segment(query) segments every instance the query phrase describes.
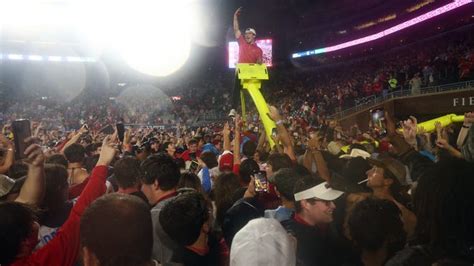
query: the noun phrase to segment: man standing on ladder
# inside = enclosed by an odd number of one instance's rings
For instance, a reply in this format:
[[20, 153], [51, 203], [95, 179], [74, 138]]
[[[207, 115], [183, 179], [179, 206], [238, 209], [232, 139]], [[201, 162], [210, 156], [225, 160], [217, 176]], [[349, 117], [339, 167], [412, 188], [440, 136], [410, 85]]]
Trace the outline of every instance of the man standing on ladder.
[[[247, 28], [243, 37], [239, 27], [238, 17], [241, 15], [242, 6], [235, 11], [233, 21], [233, 26], [235, 37], [238, 41], [239, 49], [239, 58], [238, 63], [253, 63], [262, 64], [262, 57], [263, 53], [261, 49], [256, 45], [255, 41], [256, 35], [256, 31], [252, 28]], [[239, 104], [241, 86], [236, 74], [232, 102], [232, 108], [236, 110]], [[233, 112], [235, 116], [235, 110], [232, 110], [230, 116]]]

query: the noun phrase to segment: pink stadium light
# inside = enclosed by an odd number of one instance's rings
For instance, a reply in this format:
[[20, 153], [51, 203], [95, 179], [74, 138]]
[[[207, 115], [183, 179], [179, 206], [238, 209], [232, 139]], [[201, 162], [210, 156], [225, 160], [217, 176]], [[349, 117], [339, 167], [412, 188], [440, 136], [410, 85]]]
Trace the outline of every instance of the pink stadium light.
[[361, 44], [373, 41], [384, 37], [396, 32], [412, 26], [427, 20], [445, 13], [463, 6], [473, 2], [474, 0], [455, 0], [454, 2], [450, 3], [431, 11], [397, 25], [377, 33], [364, 37], [329, 47], [320, 48], [308, 51], [300, 52], [292, 54], [292, 58], [296, 58], [330, 52], [339, 50]]

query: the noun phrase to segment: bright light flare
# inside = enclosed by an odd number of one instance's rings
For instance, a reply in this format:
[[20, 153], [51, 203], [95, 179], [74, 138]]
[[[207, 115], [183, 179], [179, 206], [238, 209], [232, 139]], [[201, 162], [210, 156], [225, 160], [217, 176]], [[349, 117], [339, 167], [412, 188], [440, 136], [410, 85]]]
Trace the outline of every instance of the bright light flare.
[[28, 60], [33, 61], [42, 61], [43, 59], [43, 57], [38, 55], [29, 55], [28, 58]]
[[[97, 1], [87, 0], [77, 2], [77, 19], [79, 30], [87, 36], [87, 40], [94, 42], [94, 46], [102, 49], [111, 48], [120, 54], [130, 67], [145, 74], [156, 76], [166, 76], [173, 73], [183, 66], [189, 57], [191, 45], [191, 29], [194, 16], [191, 1], [187, 0], [160, 1], [152, 0], [125, 0], [117, 1], [107, 0]], [[84, 11], [88, 13], [87, 19], [83, 18]]]
[[[201, 12], [195, 0], [32, 0], [0, 0], [4, 11], [0, 17], [0, 27], [4, 27], [15, 33], [32, 33], [36, 31], [71, 28], [81, 36], [81, 45], [91, 49], [88, 53], [98, 58], [105, 49], [117, 51], [131, 67], [148, 75], [165, 76], [172, 74], [185, 64], [190, 54], [192, 35], [206, 24], [211, 24], [204, 17], [196, 14]], [[73, 62], [78, 62], [77, 60], [65, 57], [60, 61]], [[50, 60], [50, 57], [45, 57], [45, 60], [56, 62], [60, 60]]]
[[8, 59], [13, 60], [23, 60], [24, 58], [24, 56], [19, 54], [9, 54], [8, 57]]
[[48, 61], [53, 62], [58, 62], [62, 61], [62, 57], [60, 56], [48, 56]]
[[143, 8], [142, 12], [136, 14], [137, 16], [125, 21], [128, 23], [121, 27], [125, 32], [119, 36], [116, 42], [116, 48], [131, 67], [145, 74], [156, 76], [166, 76], [171, 74], [183, 66], [189, 57], [191, 44], [189, 28], [190, 24], [189, 17], [185, 4], [176, 1], [147, 1]]

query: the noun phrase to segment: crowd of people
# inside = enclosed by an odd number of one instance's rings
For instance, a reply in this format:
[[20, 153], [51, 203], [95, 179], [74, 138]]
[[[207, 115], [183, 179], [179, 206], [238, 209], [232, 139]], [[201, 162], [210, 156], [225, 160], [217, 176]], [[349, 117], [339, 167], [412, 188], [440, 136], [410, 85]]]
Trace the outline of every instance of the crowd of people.
[[289, 105], [294, 109], [307, 108], [304, 104], [314, 109], [319, 114], [330, 114], [352, 107], [370, 96], [381, 96], [397, 90], [408, 90], [415, 94], [420, 92], [421, 87], [432, 86], [472, 79], [473, 63], [473, 36], [468, 34], [455, 33], [436, 39], [421, 41], [404, 48], [392, 49], [383, 54], [365, 58], [348, 63], [340, 64], [313, 72], [298, 72], [293, 75], [277, 75], [283, 78], [269, 81], [275, 83], [268, 87], [275, 100], [275, 104], [282, 103]]
[[[414, 94], [420, 93], [421, 87], [472, 79], [474, 61], [472, 33], [454, 34], [435, 42], [422, 42], [373, 57], [326, 67], [313, 72], [273, 70], [262, 92], [270, 103], [268, 116], [277, 126], [268, 135], [254, 108], [250, 107], [244, 119], [231, 105], [233, 100], [224, 75], [205, 81], [187, 81], [173, 88], [173, 98], [146, 88], [125, 89], [116, 95], [86, 91], [67, 104], [48, 97], [13, 99], [2, 96], [0, 121], [0, 265], [112, 265], [117, 266], [192, 265], [283, 265], [311, 266], [316, 265], [472, 265], [474, 261], [474, 194], [471, 190], [474, 185], [474, 112], [465, 113], [463, 122], [447, 124], [435, 123], [433, 133], [420, 126], [415, 115], [398, 122], [390, 112], [384, 112], [380, 123], [371, 123], [368, 129], [356, 125], [343, 129], [338, 121], [327, 118], [333, 113], [353, 106], [363, 98], [383, 95], [398, 90], [410, 90]], [[234, 14], [234, 31], [240, 43], [259, 51], [253, 43], [256, 33], [250, 27], [242, 35], [236, 23], [240, 8]]]
[[[332, 59], [333, 63], [324, 63], [325, 67], [313, 70], [288, 69], [284, 68], [270, 69], [270, 80], [263, 85], [263, 92], [267, 101], [295, 117], [316, 122], [318, 116], [326, 117], [364, 102], [370, 97], [382, 96], [394, 91], [403, 90], [416, 94], [424, 87], [469, 80], [473, 79], [474, 67], [473, 36], [470, 32], [451, 32], [434, 39], [426, 40], [400, 48], [390, 50], [382, 54], [337, 64], [338, 58]], [[65, 103], [51, 97], [47, 99], [24, 97], [9, 99], [8, 93], [2, 96], [6, 101], [1, 103], [4, 111], [0, 115], [0, 121], [6, 121], [16, 117], [27, 117], [37, 119], [50, 118], [68, 130], [79, 128], [82, 121], [99, 128], [119, 119], [129, 124], [171, 126], [182, 124], [200, 126], [224, 120], [232, 106], [233, 73], [222, 73], [212, 70], [207, 76], [189, 80], [175, 85], [165, 84], [161, 93], [146, 91], [135, 87], [112, 93], [96, 93], [86, 90], [71, 102]], [[250, 111], [255, 111], [253, 105], [249, 105]]]
[[27, 147], [21, 160], [15, 156], [14, 131], [11, 124], [4, 125], [0, 139], [2, 151], [0, 165], [0, 265], [435, 265], [471, 265], [474, 261], [474, 216], [471, 209], [474, 204], [473, 184], [474, 160], [474, 113], [466, 113], [463, 124], [442, 125], [436, 122], [436, 132], [427, 132], [418, 125], [415, 116], [401, 122], [402, 128], [396, 129], [396, 122], [390, 113], [385, 113], [386, 122], [383, 130], [377, 126], [363, 131], [356, 126], [343, 130], [335, 120], [320, 120], [317, 128], [288, 119], [289, 114], [271, 105], [269, 115], [277, 124], [272, 147], [259, 122], [243, 122], [238, 114], [232, 122], [214, 126], [194, 128], [181, 125], [171, 129], [144, 127], [111, 128], [107, 130], [85, 123], [76, 131], [60, 130], [46, 127], [47, 122], [31, 121], [31, 137], [24, 140]]
[[[392, 50], [373, 56], [341, 63], [341, 58], [326, 59], [332, 62], [325, 62], [322, 67], [312, 70], [288, 69], [282, 68], [270, 69], [270, 80], [263, 85], [263, 90], [267, 101], [293, 114], [292, 116], [309, 118], [306, 114], [312, 114], [322, 116], [327, 116], [352, 107], [374, 96], [382, 96], [395, 91], [404, 90], [416, 94], [420, 93], [421, 88], [469, 80], [473, 79], [474, 67], [474, 53], [472, 49], [474, 42], [474, 37], [472, 33], [460, 32], [454, 32]], [[214, 82], [203, 82], [199, 84], [187, 85], [176, 88], [184, 95], [183, 100], [175, 103], [176, 108], [183, 109], [198, 110], [202, 120], [215, 120], [222, 119], [231, 108], [231, 99], [228, 93], [232, 84], [231, 77], [224, 75], [219, 75]], [[183, 93], [190, 88], [196, 88], [190, 93]], [[208, 102], [213, 108], [207, 107]], [[175, 87], [172, 92], [177, 92]]]

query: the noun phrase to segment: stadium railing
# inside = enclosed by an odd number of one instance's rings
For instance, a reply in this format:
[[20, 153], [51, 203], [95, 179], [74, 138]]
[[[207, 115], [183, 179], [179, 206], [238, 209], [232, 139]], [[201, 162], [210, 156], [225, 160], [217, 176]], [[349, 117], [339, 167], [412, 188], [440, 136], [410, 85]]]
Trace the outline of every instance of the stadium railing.
[[427, 94], [432, 94], [444, 92], [449, 91], [462, 90], [472, 88], [474, 88], [474, 80], [469, 81], [460, 82], [428, 87], [422, 88], [419, 93], [412, 93], [411, 89], [405, 90], [400, 90], [389, 93], [384, 95], [378, 96], [374, 95], [362, 98], [356, 106], [346, 109], [329, 116], [330, 119], [340, 119], [350, 114], [369, 108], [373, 107], [385, 101], [393, 99], [413, 96], [417, 96]]

